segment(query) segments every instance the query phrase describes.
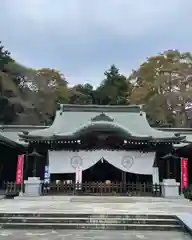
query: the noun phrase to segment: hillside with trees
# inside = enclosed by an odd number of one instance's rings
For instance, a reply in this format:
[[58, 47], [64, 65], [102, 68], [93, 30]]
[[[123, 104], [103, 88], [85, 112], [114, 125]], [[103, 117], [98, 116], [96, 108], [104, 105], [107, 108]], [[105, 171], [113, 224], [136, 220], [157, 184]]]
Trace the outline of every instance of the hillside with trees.
[[43, 125], [52, 123], [58, 102], [62, 103], [79, 104], [119, 105], [138, 104], [143, 104], [148, 116], [150, 123], [154, 126], [192, 127], [192, 107], [191, 101], [192, 91], [192, 54], [188, 52], [184, 53], [174, 50], [169, 50], [149, 58], [134, 70], [130, 76], [125, 76], [121, 74], [119, 70], [113, 63], [109, 69], [105, 71], [101, 80], [101, 84], [96, 89], [90, 84], [79, 84], [69, 88], [69, 83], [64, 74], [57, 70], [48, 68], [38, 69], [32, 69], [17, 63], [11, 56], [11, 55], [0, 42], [0, 124], [24, 124]]

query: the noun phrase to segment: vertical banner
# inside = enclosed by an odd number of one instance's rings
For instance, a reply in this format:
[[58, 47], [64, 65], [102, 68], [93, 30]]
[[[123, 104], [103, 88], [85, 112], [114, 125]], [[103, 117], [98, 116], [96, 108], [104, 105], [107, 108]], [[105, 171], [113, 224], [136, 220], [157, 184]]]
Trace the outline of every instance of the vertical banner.
[[17, 163], [16, 178], [16, 184], [22, 184], [23, 180], [23, 169], [24, 159], [24, 155], [20, 155], [19, 154]]
[[78, 187], [78, 189], [81, 189], [82, 179], [82, 168], [81, 167], [77, 167], [76, 170], [76, 184], [80, 184]]
[[182, 189], [184, 189], [188, 188], [188, 159], [186, 158], [181, 158], [181, 185]]
[[50, 182], [50, 178], [49, 167], [47, 166], [45, 166], [44, 175], [44, 183], [49, 184]]

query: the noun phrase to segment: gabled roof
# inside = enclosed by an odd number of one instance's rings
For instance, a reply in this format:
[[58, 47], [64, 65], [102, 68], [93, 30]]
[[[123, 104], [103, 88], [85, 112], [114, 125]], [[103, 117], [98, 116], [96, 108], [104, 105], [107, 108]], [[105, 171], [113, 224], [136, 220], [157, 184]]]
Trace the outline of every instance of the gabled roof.
[[178, 144], [176, 144], [173, 146], [177, 149], [182, 148], [189, 145], [191, 146], [192, 142], [192, 128], [157, 128], [157, 130], [161, 130], [165, 132], [175, 133], [173, 134], [178, 135], [182, 136], [180, 137], [185, 137], [185, 141]]
[[24, 125], [0, 125], [0, 137], [6, 141], [6, 140], [13, 143], [20, 145], [26, 145], [26, 142], [22, 141], [24, 140], [20, 138], [19, 135], [20, 132], [27, 132], [40, 129], [45, 129], [46, 127], [47, 126], [42, 126]]
[[50, 127], [46, 129], [33, 131], [26, 134], [22, 134], [20, 135], [23, 139], [31, 141], [32, 140], [53, 140], [71, 138], [78, 136], [86, 130], [91, 130], [92, 131], [99, 128], [103, 130], [110, 129], [115, 129], [125, 134], [124, 138], [125, 137], [130, 138], [137, 138], [155, 141], [169, 141], [178, 143], [186, 138], [184, 137], [177, 136], [173, 133], [160, 131], [150, 127], [148, 121], [147, 121], [145, 112], [142, 111], [142, 106], [113, 106], [91, 105], [71, 105], [65, 104], [60, 106], [60, 109], [56, 112], [56, 116], [54, 122]]
[[20, 143], [16, 141], [14, 140], [16, 139], [11, 139], [1, 132], [0, 133], [0, 144], [2, 144], [12, 148], [17, 149], [17, 150], [22, 152], [25, 151], [25, 146], [23, 146], [27, 144], [22, 141], [21, 143]]

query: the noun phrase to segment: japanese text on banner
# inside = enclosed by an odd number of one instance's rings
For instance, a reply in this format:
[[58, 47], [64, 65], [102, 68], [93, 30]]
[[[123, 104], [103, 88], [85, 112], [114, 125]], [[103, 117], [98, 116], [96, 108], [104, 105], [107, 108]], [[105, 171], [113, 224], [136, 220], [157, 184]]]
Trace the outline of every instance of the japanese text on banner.
[[19, 154], [17, 163], [16, 178], [16, 184], [22, 184], [23, 178], [23, 167], [24, 155], [20, 155]]
[[182, 189], [184, 189], [188, 188], [188, 159], [184, 158], [181, 158], [181, 179]]

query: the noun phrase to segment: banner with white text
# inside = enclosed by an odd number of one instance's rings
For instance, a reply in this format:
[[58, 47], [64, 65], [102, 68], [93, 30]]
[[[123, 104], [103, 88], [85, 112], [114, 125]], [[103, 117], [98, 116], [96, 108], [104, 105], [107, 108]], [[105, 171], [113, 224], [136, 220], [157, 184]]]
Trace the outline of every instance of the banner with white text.
[[181, 181], [182, 189], [184, 189], [188, 188], [188, 159], [186, 158], [181, 158]]
[[23, 167], [24, 159], [24, 155], [20, 155], [19, 154], [17, 163], [16, 178], [16, 184], [22, 184], [23, 180]]

